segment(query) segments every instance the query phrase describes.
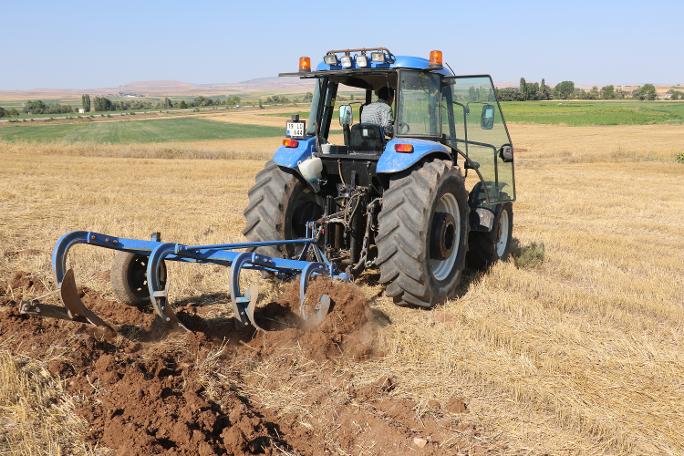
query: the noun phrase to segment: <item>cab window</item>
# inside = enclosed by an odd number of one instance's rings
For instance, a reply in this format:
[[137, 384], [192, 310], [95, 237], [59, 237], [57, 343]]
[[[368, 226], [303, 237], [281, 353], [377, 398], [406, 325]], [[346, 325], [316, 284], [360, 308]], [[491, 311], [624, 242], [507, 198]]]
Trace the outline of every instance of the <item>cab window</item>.
[[397, 135], [439, 137], [441, 133], [440, 104], [441, 97], [440, 84], [440, 75], [429, 72], [404, 70], [399, 72], [399, 90], [397, 103], [396, 130]]

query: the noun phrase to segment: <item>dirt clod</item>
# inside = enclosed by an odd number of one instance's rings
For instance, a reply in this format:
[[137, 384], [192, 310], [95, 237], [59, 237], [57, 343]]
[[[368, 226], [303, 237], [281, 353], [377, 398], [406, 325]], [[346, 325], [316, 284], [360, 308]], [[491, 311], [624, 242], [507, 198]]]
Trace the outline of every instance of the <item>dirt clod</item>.
[[414, 437], [413, 441], [414, 445], [415, 445], [420, 448], [424, 448], [427, 445], [428, 441], [427, 439], [422, 438], [418, 437]]
[[352, 284], [336, 282], [325, 279], [316, 279], [311, 282], [307, 291], [307, 304], [311, 304], [315, 296], [328, 295], [331, 299], [331, 310], [320, 326], [306, 330], [297, 318], [299, 302], [298, 287], [293, 283], [286, 287], [281, 298], [268, 311], [271, 320], [276, 319], [275, 323], [270, 324], [269, 329], [278, 329], [259, 333], [255, 339], [254, 344], [259, 346], [262, 354], [268, 354], [276, 350], [296, 345], [306, 352], [312, 359], [319, 361], [345, 355], [357, 360], [367, 359], [374, 354], [374, 338], [376, 327], [369, 319], [369, 312], [367, 300], [361, 291]]
[[468, 412], [468, 408], [463, 398], [459, 397], [453, 396], [448, 401], [446, 405], [446, 409], [451, 413], [457, 414], [466, 413]]

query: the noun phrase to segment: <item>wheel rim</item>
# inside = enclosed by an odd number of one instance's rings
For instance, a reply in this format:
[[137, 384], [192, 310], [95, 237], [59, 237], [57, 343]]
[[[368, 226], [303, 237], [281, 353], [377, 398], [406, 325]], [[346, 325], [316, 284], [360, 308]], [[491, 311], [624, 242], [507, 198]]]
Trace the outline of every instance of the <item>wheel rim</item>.
[[503, 257], [507, 248], [509, 232], [509, 222], [508, 211], [502, 209], [499, 219], [499, 223], [497, 236], [496, 251], [499, 258]]
[[[450, 253], [443, 259], [439, 259], [429, 258], [429, 264], [430, 270], [434, 278], [439, 281], [446, 279], [452, 271], [459, 253], [461, 241], [461, 220], [459, 204], [454, 195], [450, 193], [446, 193], [442, 195], [435, 208], [434, 214], [441, 213], [449, 214], [453, 218], [454, 224], [454, 229], [452, 234], [448, 240], [454, 247], [450, 249]], [[433, 219], [430, 227], [434, 228], [435, 218], [433, 214]]]
[[139, 297], [144, 297], [148, 293], [147, 286], [147, 277], [146, 272], [147, 256], [137, 255], [132, 260], [128, 273], [128, 282], [134, 294]]
[[[139, 298], [147, 298], [149, 294], [147, 276], [147, 265], [148, 257], [144, 255], [135, 255], [127, 271], [127, 280], [132, 292]], [[165, 264], [162, 264], [162, 275], [160, 279], [161, 286], [164, 287], [166, 280], [166, 269]]]

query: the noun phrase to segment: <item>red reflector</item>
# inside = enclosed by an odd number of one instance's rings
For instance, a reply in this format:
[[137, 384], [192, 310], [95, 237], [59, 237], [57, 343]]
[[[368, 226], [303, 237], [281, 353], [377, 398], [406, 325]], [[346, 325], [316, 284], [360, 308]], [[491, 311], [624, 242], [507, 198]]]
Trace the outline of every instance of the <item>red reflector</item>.
[[413, 145], [409, 144], [395, 144], [394, 148], [396, 152], [407, 153], [413, 153], [414, 150]]
[[287, 138], [283, 140], [283, 146], [287, 147], [288, 148], [297, 148], [298, 146], [298, 141], [293, 139], [292, 139]]

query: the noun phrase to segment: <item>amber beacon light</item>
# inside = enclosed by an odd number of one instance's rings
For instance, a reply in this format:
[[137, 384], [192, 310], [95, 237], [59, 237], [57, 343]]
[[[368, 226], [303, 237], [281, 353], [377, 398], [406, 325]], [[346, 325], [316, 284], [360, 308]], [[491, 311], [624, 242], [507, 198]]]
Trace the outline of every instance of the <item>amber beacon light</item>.
[[442, 67], [443, 65], [443, 55], [441, 50], [431, 50], [430, 53], [429, 58], [429, 62], [430, 66], [438, 67]]
[[307, 72], [311, 71], [311, 62], [310, 57], [306, 56], [303, 56], [299, 58], [299, 71], [302, 72]]

